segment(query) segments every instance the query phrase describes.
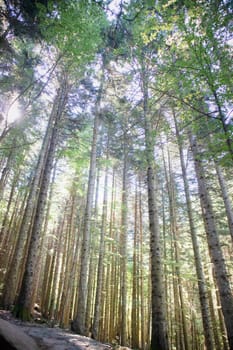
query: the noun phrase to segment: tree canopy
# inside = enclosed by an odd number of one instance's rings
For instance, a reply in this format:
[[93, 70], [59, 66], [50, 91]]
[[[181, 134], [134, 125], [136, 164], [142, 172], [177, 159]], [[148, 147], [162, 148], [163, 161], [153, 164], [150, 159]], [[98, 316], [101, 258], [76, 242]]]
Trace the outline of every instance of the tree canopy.
[[76, 332], [116, 345], [128, 346], [134, 349], [168, 350], [233, 349], [232, 245], [233, 241], [232, 177], [233, 155], [232, 47], [232, 2], [223, 0], [194, 1], [108, 0], [32, 1], [6, 0], [0, 2], [0, 199], [0, 304], [25, 321], [34, 317], [34, 304], [40, 305], [40, 320], [71, 328]]

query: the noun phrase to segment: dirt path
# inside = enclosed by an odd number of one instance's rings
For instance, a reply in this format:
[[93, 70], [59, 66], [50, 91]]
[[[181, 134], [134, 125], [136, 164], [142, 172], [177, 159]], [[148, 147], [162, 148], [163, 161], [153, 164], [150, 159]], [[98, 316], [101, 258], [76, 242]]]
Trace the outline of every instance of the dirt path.
[[100, 343], [90, 338], [78, 335], [67, 330], [64, 330], [58, 327], [50, 328], [46, 325], [40, 325], [33, 323], [23, 322], [14, 318], [9, 311], [0, 310], [0, 318], [1, 318], [17, 326], [36, 341], [40, 349], [47, 350], [109, 350], [113, 348], [109, 345]]

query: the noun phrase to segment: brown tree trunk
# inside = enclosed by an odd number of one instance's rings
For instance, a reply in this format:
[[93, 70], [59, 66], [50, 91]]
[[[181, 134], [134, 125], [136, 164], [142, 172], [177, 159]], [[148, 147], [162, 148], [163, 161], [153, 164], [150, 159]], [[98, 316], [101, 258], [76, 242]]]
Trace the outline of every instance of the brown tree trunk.
[[53, 164], [59, 129], [59, 125], [66, 105], [68, 90], [67, 81], [63, 80], [62, 85], [58, 92], [59, 97], [56, 101], [57, 104], [53, 128], [47, 154], [45, 161], [43, 174], [40, 186], [35, 214], [29, 246], [28, 257], [27, 255], [26, 265], [21, 288], [14, 312], [15, 316], [28, 321], [31, 317], [31, 309], [34, 302], [34, 294], [33, 296], [34, 286], [33, 284], [36, 271], [36, 265], [41, 235], [41, 230], [44, 217], [44, 212], [51, 173]]
[[227, 189], [226, 183], [224, 178], [223, 173], [220, 167], [216, 163], [216, 166], [215, 166], [222, 195], [223, 200], [225, 205], [226, 214], [228, 222], [229, 231], [231, 236], [232, 241], [233, 243], [233, 210], [232, 206]]
[[120, 320], [121, 318], [120, 327], [120, 342], [122, 346], [127, 346], [127, 232], [128, 200], [128, 161], [126, 133], [124, 133], [124, 154], [123, 177], [122, 199], [121, 218], [121, 224], [120, 247], [121, 260], [120, 269], [120, 294], [121, 292], [120, 299]]
[[78, 251], [79, 251], [77, 246], [78, 240], [76, 237], [76, 226], [75, 224], [76, 218], [77, 200], [74, 186], [73, 185], [71, 196], [71, 200], [70, 206], [71, 204], [70, 213], [68, 219], [69, 223], [67, 235], [69, 237], [66, 251], [62, 254], [66, 255], [66, 259], [64, 275], [64, 285], [62, 290], [60, 304], [59, 310], [60, 318], [59, 316], [60, 323], [62, 327], [69, 327], [70, 312], [70, 308], [72, 296], [71, 291], [72, 293], [72, 284], [75, 279], [75, 267], [77, 260], [78, 255]]
[[94, 188], [96, 173], [96, 156], [97, 142], [99, 130], [100, 104], [102, 94], [103, 90], [103, 85], [104, 75], [103, 73], [102, 77], [98, 95], [96, 100], [95, 115], [93, 131], [92, 145], [90, 163], [88, 184], [87, 197], [86, 207], [84, 217], [83, 239], [82, 243], [81, 258], [81, 265], [79, 281], [78, 292], [77, 313], [72, 323], [72, 329], [79, 334], [85, 335], [89, 333], [85, 326], [86, 316], [86, 309], [88, 289], [87, 287], [88, 275], [89, 258], [90, 244], [90, 237], [91, 219], [92, 213], [94, 192]]
[[186, 167], [185, 163], [183, 146], [176, 118], [174, 111], [173, 114], [174, 117], [176, 134], [179, 150], [183, 181], [187, 208], [189, 223], [191, 237], [194, 255], [196, 272], [198, 280], [199, 300], [200, 300], [202, 319], [205, 338], [205, 344], [207, 350], [214, 350], [214, 343], [213, 330], [211, 322], [211, 318], [208, 301], [208, 297], [206, 284], [204, 272], [201, 257], [198, 239], [197, 237], [196, 228], [194, 223], [192, 203], [191, 202], [189, 186]]
[[156, 196], [156, 191], [155, 182], [156, 184], [154, 161], [154, 141], [151, 134], [152, 128], [148, 108], [148, 87], [147, 78], [145, 70], [145, 67], [142, 67], [142, 72], [141, 77], [143, 93], [143, 114], [145, 133], [146, 154], [147, 166], [147, 178], [148, 200], [149, 221], [150, 233], [150, 246], [151, 268], [152, 314], [152, 326], [151, 349], [169, 350], [167, 327], [165, 303], [165, 299], [163, 281], [163, 267], [161, 247], [157, 205]]
[[132, 337], [131, 346], [134, 348], [139, 348], [139, 337], [140, 333], [139, 326], [139, 273], [139, 233], [140, 227], [139, 222], [140, 218], [139, 211], [139, 195], [136, 183], [135, 193], [134, 216], [134, 231], [133, 260], [133, 264], [132, 287], [132, 300], [131, 323], [131, 339]]
[[213, 211], [212, 204], [209, 194], [205, 176], [205, 170], [203, 166], [200, 153], [198, 147], [196, 139], [193, 135], [190, 134], [190, 143], [194, 159], [195, 169], [198, 182], [198, 187], [202, 210], [203, 214], [203, 218], [205, 225], [208, 245], [211, 258], [214, 268], [216, 280], [218, 286], [222, 310], [227, 331], [228, 340], [230, 348], [230, 350], [233, 350], [233, 298], [226, 269], [225, 263], [220, 244]]
[[[94, 316], [93, 320], [92, 335], [94, 339], [98, 339], [99, 335], [99, 330], [101, 311], [102, 299], [103, 277], [104, 260], [105, 248], [105, 240], [107, 225], [107, 211], [108, 189], [108, 166], [107, 164], [105, 171], [104, 191], [103, 206], [102, 217], [101, 230], [99, 250], [98, 268], [97, 275], [96, 293], [95, 300]], [[106, 161], [108, 164], [109, 156], [109, 131], [108, 133], [108, 137], [106, 149]]]
[[[89, 266], [88, 287], [87, 304], [86, 309], [86, 313], [85, 326], [87, 330], [90, 330], [92, 326], [94, 301], [95, 288], [94, 290], [95, 282], [95, 278], [92, 277], [96, 275], [95, 253], [96, 247], [96, 239], [95, 235], [92, 235], [91, 240], [91, 248]], [[98, 213], [100, 185], [100, 169], [97, 165], [97, 174], [96, 183], [95, 196], [94, 215], [92, 223], [92, 230], [94, 231], [96, 226], [98, 222]]]
[[46, 132], [41, 148], [35, 171], [35, 175], [33, 177], [30, 185], [30, 189], [25, 209], [19, 231], [19, 234], [13, 258], [12, 263], [8, 272], [7, 277], [8, 282], [4, 290], [2, 299], [4, 308], [10, 308], [14, 304], [17, 290], [20, 289], [21, 285], [19, 274], [20, 271], [24, 273], [25, 268], [23, 263], [28, 254], [27, 247], [27, 241], [29, 241], [31, 236], [31, 229], [33, 220], [34, 212], [38, 197], [38, 192], [41, 185], [40, 183], [43, 175], [45, 161], [52, 134], [54, 120], [55, 120], [60, 96], [61, 95], [57, 94], [49, 120]]

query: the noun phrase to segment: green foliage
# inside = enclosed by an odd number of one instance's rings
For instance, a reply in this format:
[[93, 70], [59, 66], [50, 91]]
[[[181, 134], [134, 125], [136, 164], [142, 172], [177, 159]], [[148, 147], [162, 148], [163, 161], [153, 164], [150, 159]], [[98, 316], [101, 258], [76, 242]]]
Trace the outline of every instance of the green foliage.
[[[145, 187], [148, 158], [153, 167], [155, 161], [158, 183], [156, 194], [161, 229], [164, 234], [163, 248], [166, 255], [164, 262], [169, 293], [172, 294], [173, 282], [179, 269], [181, 273], [182, 287], [185, 291], [185, 309], [189, 303], [190, 294], [197, 297], [197, 290], [189, 286], [197, 285], [186, 207], [177, 146], [174, 140], [174, 123], [172, 112], [176, 114], [183, 143], [186, 162], [193, 202], [195, 224], [198, 228], [198, 238], [201, 244], [202, 256], [206, 256], [205, 230], [201, 218], [201, 209], [196, 195], [197, 185], [189, 155], [187, 130], [196, 135], [201, 146], [198, 157], [206, 167], [208, 175], [213, 159], [221, 165], [233, 167], [225, 137], [232, 139], [232, 125], [227, 124], [227, 132], [223, 131], [221, 118], [216, 111], [212, 113], [213, 106], [216, 102], [215, 94], [220, 108], [224, 113], [226, 104], [230, 103], [230, 93], [232, 78], [229, 73], [232, 68], [230, 49], [224, 38], [231, 31], [227, 2], [197, 1], [186, 0], [182, 1], [131, 1], [129, 6], [124, 5], [124, 13], [109, 25], [102, 8], [108, 1], [49, 1], [47, 7], [39, 6], [40, 16], [40, 28], [43, 33], [44, 43], [51, 53], [50, 59], [61, 55], [70, 76], [69, 82], [75, 85], [78, 79], [80, 89], [74, 89], [70, 94], [60, 137], [57, 171], [51, 200], [52, 204], [48, 218], [51, 231], [50, 238], [56, 238], [54, 228], [57, 218], [64, 215], [61, 211], [71, 194], [77, 193], [75, 226], [79, 230], [82, 225], [89, 168], [93, 126], [90, 114], [97, 111], [93, 107], [100, 80], [100, 66], [97, 53], [104, 51], [106, 56], [105, 79], [99, 110], [101, 120], [97, 162], [99, 169], [109, 166], [109, 187], [114, 173], [115, 193], [111, 193], [115, 204], [108, 203], [107, 232], [111, 229], [112, 236], [105, 238], [106, 248], [105, 265], [121, 260], [120, 247], [121, 215], [127, 208], [121, 204], [123, 157], [127, 154], [129, 170], [128, 195], [128, 260], [129, 294], [133, 275], [133, 231], [136, 225], [143, 231], [142, 253], [143, 257], [140, 267], [142, 272], [143, 290], [148, 306], [149, 282], [149, 244], [147, 205], [147, 196]], [[24, 198], [29, 175], [35, 168], [38, 148], [34, 148], [34, 142], [43, 135], [46, 117], [50, 112], [49, 103], [36, 104], [34, 100], [30, 112], [22, 123], [11, 130], [3, 141], [0, 151], [3, 166], [15, 143], [14, 153], [0, 210], [0, 215], [4, 215], [13, 176], [22, 170], [17, 186], [17, 195], [21, 189]], [[12, 65], [12, 74], [4, 76], [7, 91], [13, 86], [22, 92], [33, 77], [38, 58], [34, 53], [34, 43], [28, 40], [24, 42], [14, 38], [13, 47], [18, 54], [17, 59]], [[94, 253], [98, 254], [101, 219], [101, 209], [91, 228]], [[223, 211], [223, 205], [216, 202], [216, 215], [222, 236], [229, 233]], [[177, 215], [177, 230], [180, 236], [174, 238], [179, 249], [180, 259], [174, 258], [171, 215]], [[173, 185], [174, 193], [174, 214], [169, 207], [168, 187]], [[141, 206], [135, 214], [135, 185], [139, 187]], [[148, 89], [146, 113], [144, 107], [143, 83]], [[169, 295], [167, 300], [170, 321], [174, 315]], [[214, 190], [210, 193], [214, 200], [221, 197]], [[145, 142], [145, 122], [148, 122], [147, 135], [147, 146]], [[23, 310], [17, 313], [21, 318], [28, 318]], [[88, 64], [96, 56], [96, 62], [91, 67], [93, 75]], [[47, 90], [50, 99], [53, 92], [49, 85]], [[109, 148], [109, 159], [105, 159], [107, 144]], [[196, 311], [197, 307], [192, 299], [192, 309]], [[135, 184], [139, 174], [141, 185]], [[168, 152], [172, 163], [167, 162]], [[70, 219], [67, 214], [67, 228]]]
[[[86, 63], [93, 59], [94, 55], [100, 47], [102, 41], [101, 32], [105, 30], [107, 26], [107, 21], [104, 13], [98, 5], [92, 2], [81, 0], [77, 1], [69, 1], [69, 3], [65, 2], [60, 3], [55, 7], [50, 3], [51, 11], [50, 9], [50, 14], [41, 24], [41, 31], [48, 42], [58, 48], [62, 55], [64, 55], [70, 64], [74, 65]], [[44, 8], [41, 8], [41, 16], [44, 17]]]
[[68, 142], [66, 148], [62, 151], [62, 155], [67, 158], [70, 164], [75, 171], [78, 175], [82, 174], [86, 174], [87, 176], [87, 170], [89, 166], [90, 153], [91, 141], [92, 130], [90, 126], [87, 126], [84, 130], [76, 133], [75, 137], [71, 138]]

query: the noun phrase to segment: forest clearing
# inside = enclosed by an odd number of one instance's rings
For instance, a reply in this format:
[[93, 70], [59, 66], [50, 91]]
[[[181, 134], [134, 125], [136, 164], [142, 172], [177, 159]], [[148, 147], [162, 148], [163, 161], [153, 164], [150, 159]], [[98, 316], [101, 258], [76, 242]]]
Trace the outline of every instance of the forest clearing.
[[233, 62], [233, 2], [227, 0], [0, 0], [0, 307], [0, 340], [7, 327], [3, 320], [10, 320], [9, 328], [17, 325], [36, 339], [41, 331], [40, 349], [68, 349], [206, 350], [233, 350]]

